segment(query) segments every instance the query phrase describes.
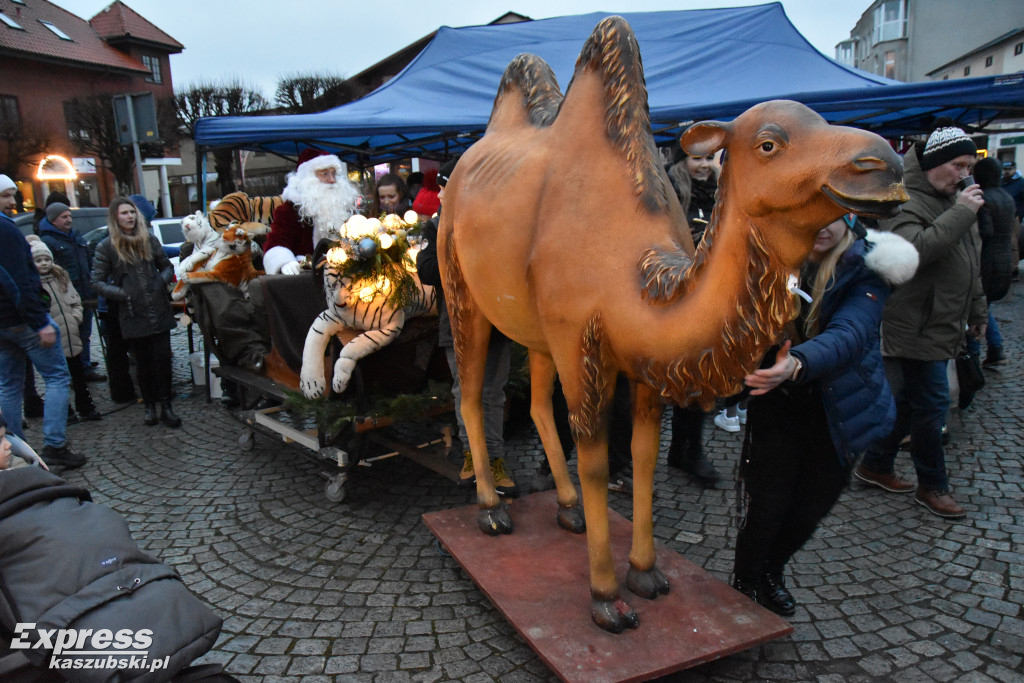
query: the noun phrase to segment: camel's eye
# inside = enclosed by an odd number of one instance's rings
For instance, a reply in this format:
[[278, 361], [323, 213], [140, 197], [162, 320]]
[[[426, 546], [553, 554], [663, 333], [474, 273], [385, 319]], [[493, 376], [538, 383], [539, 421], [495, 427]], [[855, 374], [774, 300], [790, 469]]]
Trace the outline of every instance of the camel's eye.
[[764, 141], [760, 146], [762, 151], [766, 153], [770, 153], [774, 151], [775, 147], [775, 143], [771, 141]]

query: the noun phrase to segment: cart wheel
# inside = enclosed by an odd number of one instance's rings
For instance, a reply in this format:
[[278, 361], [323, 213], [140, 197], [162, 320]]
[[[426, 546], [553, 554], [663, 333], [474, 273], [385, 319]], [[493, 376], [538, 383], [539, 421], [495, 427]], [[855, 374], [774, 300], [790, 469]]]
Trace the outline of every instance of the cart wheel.
[[239, 437], [238, 444], [241, 450], [246, 451], [251, 451], [255, 446], [255, 434], [253, 430], [245, 427]]
[[343, 473], [338, 473], [332, 480], [328, 481], [325, 487], [325, 495], [328, 500], [333, 503], [341, 503], [345, 498], [346, 494], [345, 483], [347, 476]]

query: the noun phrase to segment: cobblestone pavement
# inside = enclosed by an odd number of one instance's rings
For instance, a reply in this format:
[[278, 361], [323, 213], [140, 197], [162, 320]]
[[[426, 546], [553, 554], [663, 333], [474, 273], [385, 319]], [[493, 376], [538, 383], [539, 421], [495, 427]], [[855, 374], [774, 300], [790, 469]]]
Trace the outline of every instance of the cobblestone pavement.
[[[105, 419], [68, 428], [76, 449], [90, 458], [88, 465], [65, 476], [126, 517], [138, 542], [178, 570], [188, 586], [225, 618], [222, 637], [203, 661], [222, 662], [231, 673], [246, 681], [554, 681], [553, 675], [452, 560], [440, 551], [421, 519], [422, 513], [468, 504], [472, 497], [441, 477], [402, 457], [381, 462], [361, 475], [342, 504], [328, 503], [318, 470], [298, 448], [261, 435], [250, 453], [238, 449], [239, 422], [219, 403], [208, 404], [190, 384], [183, 332], [177, 331], [175, 364], [182, 429], [145, 428], [140, 405], [118, 407], [107, 399], [105, 386], [94, 385]], [[1021, 473], [1024, 346], [1024, 290], [1019, 283], [1008, 301], [996, 304], [1010, 363], [987, 372], [988, 385], [967, 412], [952, 411], [947, 461], [957, 498], [968, 510], [967, 520], [949, 522], [930, 515], [911, 498], [852, 484], [814, 538], [790, 563], [790, 584], [799, 603], [791, 636], [664, 679], [675, 681], [1024, 681], [1024, 480]], [[729, 581], [734, 542], [732, 485], [742, 436], [717, 430], [708, 420], [706, 449], [726, 477], [716, 490], [702, 490], [682, 474], [659, 462], [655, 499], [655, 537], [719, 579]], [[528, 428], [510, 439], [510, 464], [521, 483], [528, 482], [542, 455], [536, 438]], [[611, 493], [613, 506], [628, 517], [630, 499]], [[909, 459], [902, 453], [896, 465], [912, 473]], [[39, 436], [39, 420], [32, 420], [30, 441]]]

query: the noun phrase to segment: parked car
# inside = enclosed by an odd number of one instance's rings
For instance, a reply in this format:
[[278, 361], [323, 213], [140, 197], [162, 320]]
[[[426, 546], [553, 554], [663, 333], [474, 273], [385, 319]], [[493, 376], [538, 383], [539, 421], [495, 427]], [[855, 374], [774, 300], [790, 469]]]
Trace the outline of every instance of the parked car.
[[[108, 209], [101, 207], [88, 207], [84, 208], [72, 208], [73, 228], [80, 234], [84, 235], [107, 223]], [[34, 212], [28, 211], [14, 217], [13, 221], [26, 236], [34, 233]]]
[[[156, 236], [163, 247], [165, 252], [175, 266], [177, 267], [180, 248], [184, 241], [182, 226], [182, 218], [158, 218], [153, 220], [150, 229]], [[107, 236], [108, 229], [107, 225], [103, 225], [83, 235], [90, 252], [94, 253], [97, 245]], [[104, 218], [106, 215], [106, 210], [104, 210]]]

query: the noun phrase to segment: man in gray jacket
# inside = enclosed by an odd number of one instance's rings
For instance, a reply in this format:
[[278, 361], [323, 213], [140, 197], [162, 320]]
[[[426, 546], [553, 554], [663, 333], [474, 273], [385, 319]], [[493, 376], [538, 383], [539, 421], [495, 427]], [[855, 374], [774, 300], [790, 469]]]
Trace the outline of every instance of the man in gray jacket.
[[[854, 475], [867, 483], [898, 494], [916, 490], [915, 500], [935, 515], [952, 520], [966, 515], [949, 490], [941, 436], [949, 401], [946, 368], [963, 341], [965, 328], [974, 336], [983, 336], [988, 314], [980, 278], [980, 241], [976, 224], [978, 211], [984, 203], [981, 189], [976, 183], [959, 190], [958, 181], [969, 175], [976, 158], [976, 145], [958, 128], [952, 126], [935, 129], [924, 146], [918, 144], [904, 156], [906, 186], [910, 199], [897, 217], [881, 222], [881, 228], [895, 232], [912, 243], [920, 254], [920, 265], [914, 278], [893, 291], [884, 309], [881, 336], [886, 372], [897, 403], [897, 422], [891, 434], [869, 450]], [[901, 478], [892, 468], [899, 442], [909, 433], [911, 437], [911, 455], [917, 474], [917, 486]]]

